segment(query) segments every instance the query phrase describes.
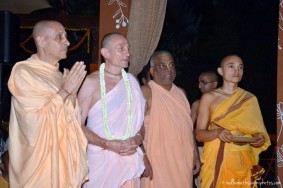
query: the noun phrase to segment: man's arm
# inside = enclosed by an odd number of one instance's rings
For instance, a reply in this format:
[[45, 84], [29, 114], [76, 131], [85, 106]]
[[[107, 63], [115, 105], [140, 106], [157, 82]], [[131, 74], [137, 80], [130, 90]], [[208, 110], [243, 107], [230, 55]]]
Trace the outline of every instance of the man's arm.
[[194, 102], [193, 103], [191, 107], [191, 118], [193, 122], [194, 126], [196, 123], [197, 118], [198, 114], [199, 102], [199, 100], [197, 100]]
[[199, 108], [198, 113], [197, 123], [196, 134], [196, 139], [201, 142], [208, 142], [218, 138], [225, 142], [230, 142], [230, 138], [231, 134], [227, 129], [221, 128], [216, 129], [212, 130], [208, 130], [209, 118], [210, 108], [212, 101], [213, 100], [215, 96], [214, 97], [212, 93], [205, 93], [202, 97], [201, 99]]
[[82, 129], [87, 139], [89, 144], [96, 145], [102, 148], [110, 150], [124, 156], [129, 155], [131, 155], [135, 153], [138, 146], [137, 144], [139, 144], [142, 142], [140, 136], [136, 135], [133, 137], [129, 138], [126, 140], [109, 140], [102, 138], [92, 131], [86, 127], [86, 120], [90, 109], [98, 100], [100, 96], [101, 95], [96, 93], [100, 91], [99, 82], [99, 78], [97, 74], [93, 73], [93, 74], [88, 76], [82, 86], [79, 92], [78, 97], [79, 105], [81, 109], [81, 123]]
[[191, 134], [193, 135], [194, 153], [194, 157], [193, 166], [194, 164], [193, 173], [194, 175], [198, 173], [200, 171], [201, 165], [199, 154], [197, 143], [196, 141], [194, 132]]
[[[148, 85], [143, 85], [141, 88], [141, 90], [146, 101], [145, 115], [148, 115], [150, 113], [151, 105], [152, 94], [151, 89]], [[150, 162], [147, 156], [146, 151], [144, 147], [144, 144], [143, 144], [140, 146], [144, 154], [144, 159], [143, 157], [145, 168], [145, 169], [142, 176], [148, 178], [150, 178], [151, 181], [153, 177], [153, 170]], [[146, 135], [145, 133], [144, 131], [144, 135], [143, 139]], [[144, 128], [144, 125], [143, 126]]]
[[78, 99], [79, 105], [81, 109], [81, 126], [84, 133], [87, 139], [89, 144], [96, 145], [101, 147], [103, 148], [107, 147], [105, 145], [106, 140], [100, 137], [95, 133], [87, 128], [85, 124], [86, 124], [86, 120], [90, 109], [94, 99], [93, 98], [94, 92], [98, 89], [96, 85], [97, 85], [95, 80], [93, 77], [93, 75], [89, 75], [85, 80], [78, 94]]
[[[193, 169], [193, 173], [194, 175], [198, 173], [200, 169], [201, 165], [199, 154], [196, 138], [195, 140], [195, 134], [193, 130], [192, 133], [193, 145], [194, 149], [193, 147], [194, 151], [193, 149], [194, 154], [193, 167], [194, 165]], [[193, 126], [192, 128], [194, 129], [194, 124], [196, 120], [197, 116], [197, 112], [199, 103], [198, 101], [195, 101], [192, 106], [191, 111], [191, 119], [193, 114], [194, 118], [194, 121], [192, 118]], [[183, 92], [187, 99], [188, 99], [187, 95], [184, 89], [180, 88], [182, 92]]]

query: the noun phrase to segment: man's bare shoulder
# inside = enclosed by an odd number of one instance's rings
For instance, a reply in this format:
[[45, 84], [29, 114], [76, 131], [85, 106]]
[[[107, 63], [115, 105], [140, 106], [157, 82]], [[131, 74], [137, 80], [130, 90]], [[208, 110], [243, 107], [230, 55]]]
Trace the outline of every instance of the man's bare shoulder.
[[207, 107], [208, 105], [211, 110], [215, 109], [216, 106], [224, 100], [226, 99], [226, 96], [225, 96], [220, 93], [216, 91], [218, 90], [215, 90], [207, 92], [202, 95], [201, 102], [199, 103], [206, 105]]
[[151, 92], [152, 94], [150, 86], [147, 84], [142, 86], [141, 85], [141, 90], [146, 100], [147, 100], [152, 97], [150, 96], [152, 95]]
[[79, 105], [85, 106], [83, 105], [89, 106], [93, 106], [100, 96], [100, 92], [99, 76], [99, 72], [96, 71], [88, 75], [83, 83], [83, 84], [78, 94], [79, 101], [81, 104]]
[[95, 90], [97, 90], [100, 85], [99, 84], [99, 76], [98, 72], [94, 72], [90, 74], [86, 76], [86, 77], [83, 83], [79, 93], [83, 93], [81, 92], [87, 93], [91, 93]]
[[97, 80], [99, 81], [99, 73], [100, 72], [96, 71], [92, 73], [87, 76], [87, 79], [94, 80], [92, 81]]
[[219, 97], [219, 93], [214, 90], [212, 91], [207, 92], [202, 95], [202, 98], [214, 100], [212, 99], [215, 99]]
[[152, 96], [152, 91], [149, 85], [147, 84], [142, 86], [141, 85], [141, 90], [146, 101], [146, 108], [145, 115], [149, 115], [151, 110]]
[[151, 92], [151, 89], [149, 85], [148, 84], [141, 86], [142, 93], [143, 92]]
[[92, 85], [94, 86], [98, 84], [99, 84], [99, 72], [95, 71], [97, 72], [94, 72], [88, 75], [85, 80], [84, 84], [88, 85]]
[[192, 108], [194, 108], [198, 109], [200, 102], [199, 98], [198, 100], [194, 101], [192, 104]]

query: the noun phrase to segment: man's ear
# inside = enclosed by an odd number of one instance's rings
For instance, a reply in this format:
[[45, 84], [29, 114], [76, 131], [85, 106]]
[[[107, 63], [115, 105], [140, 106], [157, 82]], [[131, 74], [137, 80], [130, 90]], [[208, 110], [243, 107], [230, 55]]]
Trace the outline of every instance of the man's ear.
[[215, 89], [218, 85], [218, 82], [217, 81], [212, 83]]
[[142, 78], [142, 83], [145, 84], [146, 84], [146, 79], [144, 78]]
[[150, 75], [153, 77], [154, 68], [152, 67], [150, 67]]
[[44, 37], [40, 36], [37, 36], [35, 40], [38, 46], [43, 47], [45, 47], [46, 43], [45, 42]]
[[108, 49], [104, 48], [100, 48], [102, 49], [100, 50], [101, 54], [104, 58], [108, 58], [109, 57], [109, 53]]
[[223, 71], [221, 67], [218, 67], [217, 69], [218, 73], [222, 76], [223, 75]]

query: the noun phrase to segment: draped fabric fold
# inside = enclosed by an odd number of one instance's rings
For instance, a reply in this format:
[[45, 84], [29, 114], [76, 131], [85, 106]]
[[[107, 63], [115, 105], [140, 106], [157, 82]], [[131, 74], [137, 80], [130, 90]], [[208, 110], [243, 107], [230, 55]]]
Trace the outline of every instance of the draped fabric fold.
[[[122, 156], [114, 152], [88, 143], [87, 155], [90, 169], [89, 176], [90, 181], [84, 184], [84, 188], [91, 188], [95, 187], [102, 188], [116, 188], [121, 186], [126, 182], [139, 178], [144, 170], [143, 158], [143, 154], [140, 148], [137, 149], [137, 152], [129, 156]], [[126, 86], [122, 78], [111, 90], [107, 92], [106, 97], [109, 130], [112, 135], [116, 137], [120, 137], [124, 135], [127, 130], [127, 126], [129, 114], [128, 109], [128, 96]], [[130, 137], [135, 136], [140, 129], [143, 123], [145, 106], [145, 101], [143, 97], [139, 86], [136, 80], [132, 75], [128, 73], [129, 82], [131, 83], [131, 87], [133, 98], [133, 118], [130, 130]], [[102, 138], [108, 139], [105, 133], [105, 128], [103, 124], [103, 117], [101, 107], [101, 100], [98, 100], [91, 108], [88, 113], [87, 128], [94, 132]]]
[[25, 187], [72, 188], [80, 187], [87, 175], [86, 147], [87, 141], [81, 129], [80, 123], [80, 115], [78, 105], [74, 107], [72, 103], [68, 98], [64, 104], [62, 99], [57, 93], [62, 83], [62, 75], [58, 67], [39, 60], [38, 55], [34, 55], [26, 61], [17, 63], [13, 69], [8, 84], [12, 94], [11, 111], [9, 133], [9, 145], [10, 167], [9, 171], [11, 187]]
[[193, 138], [192, 134], [193, 124], [190, 115], [190, 107], [186, 97], [182, 91], [177, 86], [173, 85], [170, 91], [166, 90], [162, 87], [151, 80], [149, 83], [152, 91], [152, 101], [149, 119], [146, 116], [145, 121], [146, 136], [144, 144], [146, 149], [146, 152], [152, 166], [153, 172], [153, 179], [149, 181], [149, 178], [143, 178], [142, 187], [147, 188], [192, 188], [193, 154]]
[[256, 186], [256, 177], [260, 176], [264, 171], [262, 168], [258, 167], [259, 158], [259, 154], [270, 146], [270, 139], [263, 122], [257, 99], [254, 95], [240, 88], [239, 88], [237, 92], [227, 99], [218, 105], [212, 113], [209, 128], [210, 129], [216, 125], [229, 130], [234, 135], [242, 135], [248, 137], [258, 133], [264, 135], [265, 139], [265, 144], [261, 147], [257, 148], [253, 147], [248, 144], [242, 145], [237, 145], [233, 143], [222, 143], [219, 138], [212, 141], [204, 143], [204, 152], [202, 160], [203, 164], [201, 173], [202, 183], [202, 187], [211, 187], [224, 188], [233, 184], [234, 187], [251, 187]]
[[151, 55], [157, 47], [161, 34], [163, 26], [165, 15], [166, 10], [167, 0], [136, 0], [131, 2], [129, 21], [127, 40], [129, 41], [131, 54], [130, 61], [129, 72], [136, 76], [148, 62]]

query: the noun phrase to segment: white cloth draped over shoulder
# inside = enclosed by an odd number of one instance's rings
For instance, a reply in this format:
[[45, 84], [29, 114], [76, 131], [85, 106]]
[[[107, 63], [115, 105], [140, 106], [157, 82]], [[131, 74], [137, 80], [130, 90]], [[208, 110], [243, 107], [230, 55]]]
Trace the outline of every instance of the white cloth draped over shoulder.
[[[143, 159], [143, 154], [140, 148], [138, 148], [136, 153], [130, 156], [121, 156], [116, 153], [88, 143], [87, 153], [89, 165], [89, 182], [84, 183], [84, 187], [91, 188], [95, 187], [100, 188], [117, 188], [127, 181], [141, 176], [144, 170]], [[127, 89], [122, 78], [113, 89], [109, 91], [106, 95], [108, 118], [108, 124], [111, 134], [116, 137], [120, 137], [124, 135], [126, 131], [128, 120], [128, 100]], [[131, 87], [133, 98], [133, 119], [130, 137], [135, 136], [140, 129], [143, 123], [145, 106], [145, 99], [144, 99], [139, 85], [136, 80], [131, 74], [127, 73]], [[99, 100], [90, 110], [88, 114], [87, 127], [101, 137], [107, 139], [106, 134], [105, 136], [102, 117], [101, 100]]]

